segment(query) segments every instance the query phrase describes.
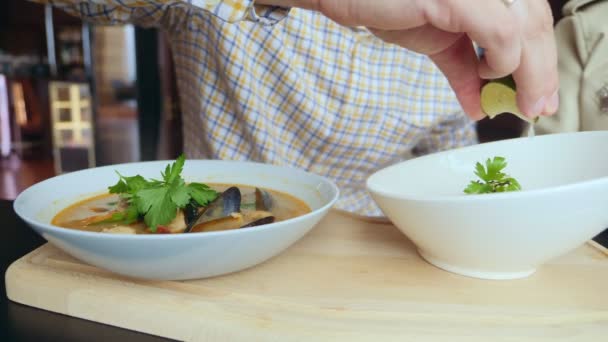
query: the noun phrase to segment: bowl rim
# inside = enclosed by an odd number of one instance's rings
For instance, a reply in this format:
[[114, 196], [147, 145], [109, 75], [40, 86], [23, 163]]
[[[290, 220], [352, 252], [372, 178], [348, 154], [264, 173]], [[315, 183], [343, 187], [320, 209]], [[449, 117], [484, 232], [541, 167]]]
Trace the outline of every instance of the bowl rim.
[[300, 172], [317, 179], [330, 187], [333, 195], [324, 205], [305, 214], [286, 220], [249, 228], [207, 232], [194, 234], [103, 234], [99, 232], [92, 232], [66, 228], [57, 226], [38, 220], [23, 212], [19, 207], [26, 194], [35, 191], [38, 186], [62, 178], [69, 178], [75, 174], [91, 172], [102, 169], [148, 164], [156, 164], [171, 163], [175, 160], [161, 160], [121, 163], [90, 168], [57, 175], [34, 184], [22, 191], [13, 202], [13, 209], [17, 215], [33, 228], [59, 233], [64, 236], [81, 237], [93, 237], [97, 239], [120, 240], [147, 240], [151, 241], [160, 240], [179, 240], [210, 237], [227, 236], [253, 233], [267, 230], [280, 229], [285, 226], [289, 227], [289, 223], [295, 223], [307, 220], [332, 208], [340, 195], [339, 187], [331, 179], [296, 167], [279, 165], [250, 161], [225, 160], [213, 159], [199, 159], [194, 158], [185, 160], [200, 163], [210, 162], [221, 164], [248, 164], [275, 169], [290, 170]]
[[549, 134], [532, 137], [521, 137], [497, 141], [481, 143], [433, 153], [417, 157], [388, 166], [376, 171], [369, 176], [366, 181], [366, 187], [370, 193], [380, 195], [387, 198], [402, 200], [426, 202], [453, 202], [460, 201], [465, 202], [489, 199], [514, 200], [532, 196], [541, 196], [551, 192], [560, 191], [567, 191], [583, 187], [593, 187], [599, 184], [608, 183], [608, 175], [601, 177], [554, 186], [528, 190], [524, 189], [519, 191], [497, 193], [481, 194], [468, 194], [460, 193], [453, 195], [409, 195], [406, 193], [398, 193], [382, 190], [378, 187], [373, 185], [374, 179], [387, 170], [399, 167], [414, 160], [420, 160], [434, 158], [443, 155], [448, 155], [459, 151], [479, 149], [489, 145], [501, 145], [512, 144], [525, 139], [537, 139], [542, 140], [555, 139], [566, 136], [585, 135], [605, 137], [608, 139], [608, 130], [602, 130], [600, 131], [590, 131], [570, 132]]

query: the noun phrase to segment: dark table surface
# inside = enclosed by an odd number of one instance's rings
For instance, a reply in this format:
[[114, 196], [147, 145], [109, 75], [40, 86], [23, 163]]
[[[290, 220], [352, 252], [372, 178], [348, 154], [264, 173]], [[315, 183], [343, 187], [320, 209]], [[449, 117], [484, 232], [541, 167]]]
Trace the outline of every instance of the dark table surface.
[[[114, 341], [118, 340], [133, 341], [168, 341], [165, 339], [140, 333], [50, 312], [26, 306], [9, 301], [6, 296], [4, 276], [2, 276], [0, 300], [0, 341], [88, 341]], [[2, 237], [0, 241], [0, 267], [3, 275], [10, 264], [46, 242], [15, 215], [11, 201], [0, 200], [0, 216], [2, 224]], [[594, 239], [602, 244], [608, 247], [608, 230]]]

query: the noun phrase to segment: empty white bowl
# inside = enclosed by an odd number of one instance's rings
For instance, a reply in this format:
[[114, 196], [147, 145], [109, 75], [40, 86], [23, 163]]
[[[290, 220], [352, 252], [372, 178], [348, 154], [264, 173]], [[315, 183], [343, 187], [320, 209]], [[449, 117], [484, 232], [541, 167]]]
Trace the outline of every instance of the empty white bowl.
[[77, 201], [107, 191], [107, 186], [115, 184], [118, 179], [115, 170], [124, 175], [141, 175], [147, 178], [159, 178], [161, 172], [170, 161], [161, 161], [123, 164], [89, 169], [61, 175], [33, 185], [18, 196], [14, 203], [15, 212], [49, 242], [80, 260], [116, 273], [132, 277], [161, 280], [179, 280], [209, 277], [237, 271], [256, 265], [280, 253], [312, 229], [324, 216], [338, 198], [339, 192], [335, 184], [325, 178], [293, 168], [247, 162], [196, 160], [187, 160], [182, 175], [187, 182], [230, 183], [263, 187], [290, 194], [306, 202], [313, 212], [292, 219], [256, 227], [244, 229], [190, 234], [129, 235], [96, 233], [62, 228], [51, 225], [51, 220], [60, 210]]
[[[548, 135], [514, 139], [482, 144], [429, 155], [409, 160], [383, 169], [369, 177], [367, 186], [377, 204], [394, 224], [417, 245], [420, 255], [430, 263], [448, 271], [472, 277], [492, 279], [509, 279], [529, 276], [540, 265], [581, 245], [608, 227], [608, 131], [597, 131]], [[463, 194], [463, 190], [471, 180], [475, 180], [474, 169], [476, 163], [495, 156], [505, 157], [508, 163], [505, 172], [518, 180], [524, 190], [518, 192], [472, 195]]]

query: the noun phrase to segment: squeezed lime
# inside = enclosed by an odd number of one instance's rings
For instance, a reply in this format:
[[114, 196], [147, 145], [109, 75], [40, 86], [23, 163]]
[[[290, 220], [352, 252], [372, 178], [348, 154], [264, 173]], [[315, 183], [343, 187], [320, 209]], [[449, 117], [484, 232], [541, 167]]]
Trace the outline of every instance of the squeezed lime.
[[485, 114], [491, 119], [500, 114], [506, 113], [510, 113], [531, 124], [538, 122], [538, 117], [532, 119], [524, 115], [517, 105], [516, 94], [516, 86], [512, 76], [506, 76], [506, 77], [489, 81], [481, 88], [481, 107]]

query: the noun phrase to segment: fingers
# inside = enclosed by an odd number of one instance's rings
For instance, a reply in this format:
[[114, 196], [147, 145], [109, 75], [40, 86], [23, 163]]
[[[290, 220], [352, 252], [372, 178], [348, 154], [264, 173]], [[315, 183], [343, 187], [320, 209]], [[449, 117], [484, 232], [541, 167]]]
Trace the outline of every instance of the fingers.
[[[494, 79], [503, 77], [511, 74], [517, 69], [520, 63], [521, 49], [521, 42], [517, 34], [513, 34], [509, 31], [504, 33], [505, 37], [501, 39], [504, 44], [501, 48], [495, 47], [485, 49], [484, 56], [481, 60], [478, 69], [478, 73], [481, 78], [488, 79]], [[513, 30], [510, 26], [505, 30]], [[510, 39], [506, 37], [510, 35]]]
[[[552, 29], [552, 19], [548, 5], [547, 8], [531, 8], [530, 12], [542, 13], [542, 11], [546, 11], [541, 19], [537, 17], [533, 20], [526, 21], [527, 26], [524, 38], [522, 56], [520, 65], [513, 75], [517, 85], [518, 105], [525, 114], [530, 117], [535, 117], [539, 115], [550, 115], [556, 113], [559, 102], [557, 90], [558, 86], [557, 56], [555, 40]], [[546, 5], [546, 3], [536, 1], [534, 5]]]
[[415, 5], [413, 0], [384, 0], [380, 1], [360, 0], [316, 0], [316, 9], [339, 24], [347, 26], [363, 26], [386, 30], [393, 30], [414, 28], [425, 24], [426, 20], [420, 7]]
[[481, 109], [480, 100], [480, 96], [481, 80], [477, 74], [477, 59], [473, 45], [471, 41], [466, 35], [462, 35], [455, 43], [444, 50], [429, 56], [447, 78], [459, 101], [465, 112], [470, 117], [475, 120], [482, 119], [485, 115]]
[[474, 0], [460, 0], [434, 1], [422, 1], [423, 11], [431, 24], [446, 31], [455, 32], [466, 32], [468, 36], [485, 50], [485, 57], [481, 62], [476, 72], [483, 78], [489, 79], [502, 77], [510, 74], [520, 65], [521, 43], [517, 22], [513, 17], [513, 13], [499, 0], [478, 1]]
[[556, 60], [554, 49], [551, 47], [552, 41], [549, 37], [539, 38], [535, 39], [530, 39], [524, 43], [524, 50], [522, 56], [522, 62], [520, 66], [513, 75], [517, 85], [518, 105], [527, 117], [535, 117], [542, 114], [553, 114], [557, 109], [556, 98], [557, 82], [558, 84], [557, 67], [553, 61]]
[[[530, 117], [555, 113], [559, 100], [556, 90], [558, 86], [556, 47], [553, 32], [553, 20], [549, 4], [544, 0], [518, 0], [510, 7], [506, 7], [501, 1], [447, 0], [440, 3], [435, 1], [426, 1], [426, 12], [431, 23], [448, 31], [457, 30], [465, 32], [477, 43], [485, 49], [484, 57], [480, 62], [477, 72], [481, 78], [491, 79], [513, 74], [517, 86], [518, 104], [524, 114]], [[432, 6], [432, 5], [438, 6], [449, 4], [453, 7], [449, 17]]]
[[428, 24], [411, 29], [403, 30], [383, 30], [371, 29], [369, 30], [384, 41], [405, 47], [410, 50], [427, 55], [432, 55], [440, 52], [453, 45], [463, 34], [443, 31]]
[[[553, 18], [547, 0], [518, 0], [508, 7], [500, 0], [333, 0], [257, 0], [257, 3], [287, 4], [319, 11], [340, 24], [350, 26], [367, 26], [381, 38], [418, 52], [429, 54], [449, 80], [466, 112], [473, 118], [480, 118], [479, 89], [482, 78], [491, 79], [513, 74], [517, 86], [518, 104], [525, 114], [532, 117], [542, 114], [552, 114], [557, 110], [558, 98], [556, 91], [558, 84], [556, 48], [553, 33]], [[485, 50], [484, 58], [479, 62], [473, 50], [471, 39]]]

